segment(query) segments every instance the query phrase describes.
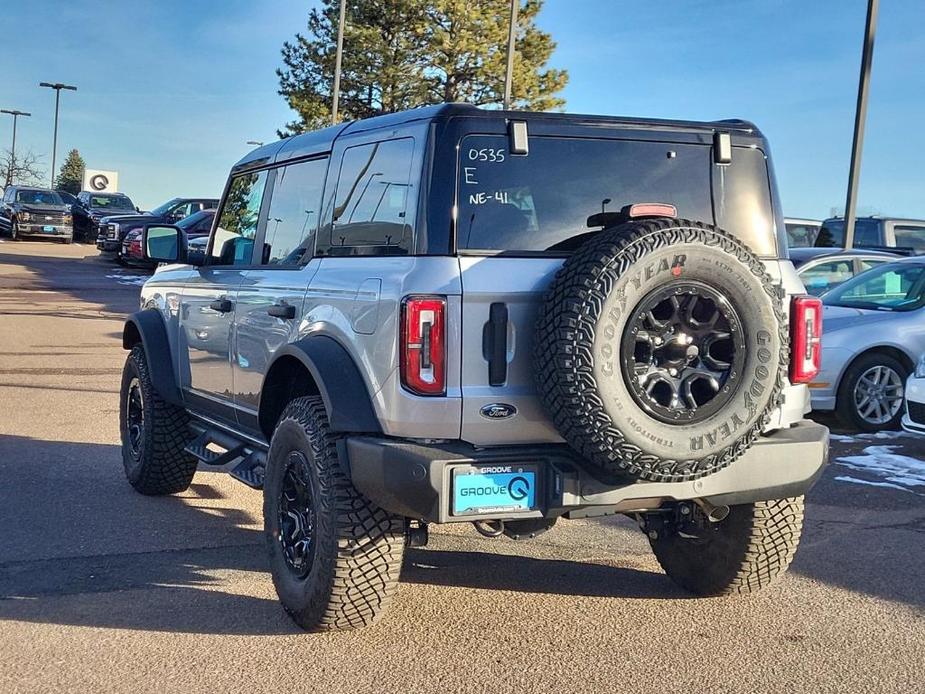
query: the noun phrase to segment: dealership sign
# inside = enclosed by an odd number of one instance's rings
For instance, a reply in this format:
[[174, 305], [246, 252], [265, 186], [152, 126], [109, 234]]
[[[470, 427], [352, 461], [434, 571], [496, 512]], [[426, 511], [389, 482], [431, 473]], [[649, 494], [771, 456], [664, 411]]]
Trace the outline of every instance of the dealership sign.
[[118, 192], [118, 172], [101, 170], [87, 169], [84, 171], [83, 185], [82, 189], [86, 191], [97, 192]]

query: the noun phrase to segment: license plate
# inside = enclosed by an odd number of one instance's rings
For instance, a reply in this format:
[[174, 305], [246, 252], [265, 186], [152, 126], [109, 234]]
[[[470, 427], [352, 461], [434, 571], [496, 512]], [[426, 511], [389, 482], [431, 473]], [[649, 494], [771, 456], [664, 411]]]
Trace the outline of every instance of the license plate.
[[43, 231], [46, 232], [56, 232], [57, 230], [55, 226], [51, 225], [44, 225], [43, 227]]
[[480, 515], [530, 511], [537, 507], [537, 472], [535, 467], [519, 466], [474, 466], [454, 470], [453, 478], [452, 511], [453, 515]]

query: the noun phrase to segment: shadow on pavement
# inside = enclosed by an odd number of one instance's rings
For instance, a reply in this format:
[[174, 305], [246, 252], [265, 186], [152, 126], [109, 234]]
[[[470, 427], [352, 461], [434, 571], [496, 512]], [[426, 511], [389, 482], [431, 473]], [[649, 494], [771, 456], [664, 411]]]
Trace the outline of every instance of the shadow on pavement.
[[692, 597], [678, 588], [663, 574], [630, 568], [567, 560], [537, 559], [520, 555], [429, 550], [409, 550], [406, 555], [402, 576], [402, 582], [453, 587], [463, 587], [545, 594], [634, 599], [683, 599]]
[[[99, 314], [126, 314], [137, 310], [141, 283], [152, 272], [131, 268], [123, 268], [111, 260], [95, 255], [81, 256], [42, 255], [42, 248], [32, 248], [35, 244], [24, 242], [0, 247], [0, 264], [25, 268], [28, 272], [11, 276], [0, 275], [0, 287], [3, 291], [4, 306], [0, 311], [0, 315], [24, 315], [35, 314], [65, 318], [90, 319], [106, 317]], [[46, 292], [58, 292], [86, 305], [76, 306], [61, 301], [62, 297]]]
[[[15, 436], [0, 436], [0, 474], [7, 482], [0, 487], [0, 621], [20, 620], [29, 622], [179, 632], [245, 634], [289, 633], [296, 630], [281, 610], [269, 584], [263, 537], [252, 514], [233, 506], [217, 483], [217, 473], [201, 473], [185, 494], [167, 497], [145, 497], [134, 492], [123, 477], [119, 446], [40, 440]], [[222, 589], [227, 571], [252, 572], [266, 578], [266, 598], [229, 593]]]

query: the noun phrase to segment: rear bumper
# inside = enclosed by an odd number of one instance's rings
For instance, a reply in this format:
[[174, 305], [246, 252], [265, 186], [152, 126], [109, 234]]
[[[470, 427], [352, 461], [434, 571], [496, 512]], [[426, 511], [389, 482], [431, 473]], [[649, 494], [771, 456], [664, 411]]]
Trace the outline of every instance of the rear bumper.
[[[806, 492], [820, 475], [827, 461], [829, 437], [828, 428], [804, 419], [797, 425], [762, 438], [731, 466], [701, 479], [674, 483], [640, 482], [616, 486], [602, 483], [583, 471], [569, 448], [560, 445], [526, 446], [480, 449], [459, 442], [437, 445], [427, 445], [378, 437], [349, 437], [341, 441], [341, 455], [348, 463], [352, 480], [357, 489], [376, 504], [392, 513], [435, 523], [463, 522], [481, 519], [515, 519], [564, 516], [573, 518], [656, 509], [666, 501], [704, 498], [717, 505], [731, 505], [800, 495]], [[538, 509], [504, 515], [454, 516], [451, 512], [451, 482], [453, 468], [485, 464], [494, 466], [526, 464], [538, 466], [537, 493]]]

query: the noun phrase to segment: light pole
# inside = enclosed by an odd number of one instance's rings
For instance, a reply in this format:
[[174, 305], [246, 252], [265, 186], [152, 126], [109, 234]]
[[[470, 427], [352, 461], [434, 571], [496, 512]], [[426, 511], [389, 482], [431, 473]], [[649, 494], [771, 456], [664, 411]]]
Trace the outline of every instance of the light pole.
[[845, 227], [844, 248], [853, 248], [856, 214], [857, 190], [859, 179], [867, 110], [870, 77], [878, 12], [879, 0], [868, 0], [865, 33], [862, 55], [851, 159], [845, 213]]
[[335, 67], [332, 100], [332, 124], [337, 124], [338, 117], [342, 56], [346, 0], [341, 0], [339, 11], [339, 18], [337, 39], [335, 61]]
[[11, 147], [10, 158], [6, 180], [6, 185], [8, 186], [12, 184], [12, 173], [15, 160], [16, 130], [18, 117], [21, 116], [30, 117], [31, 113], [15, 110], [0, 109], [0, 113], [12, 115], [13, 117], [12, 143]]
[[503, 102], [503, 108], [506, 110], [510, 109], [512, 96], [512, 75], [513, 71], [516, 33], [516, 27], [519, 4], [519, 0], [511, 0], [511, 7], [507, 55], [507, 60], [504, 89]]
[[55, 175], [56, 151], [59, 107], [60, 93], [61, 89], [76, 91], [77, 87], [72, 85], [68, 85], [61, 83], [53, 83], [41, 82], [39, 86], [54, 89], [56, 93], [55, 118], [54, 125], [53, 148], [52, 152], [51, 181], [50, 187], [54, 188]]

